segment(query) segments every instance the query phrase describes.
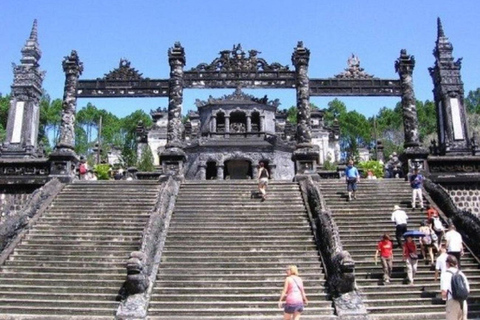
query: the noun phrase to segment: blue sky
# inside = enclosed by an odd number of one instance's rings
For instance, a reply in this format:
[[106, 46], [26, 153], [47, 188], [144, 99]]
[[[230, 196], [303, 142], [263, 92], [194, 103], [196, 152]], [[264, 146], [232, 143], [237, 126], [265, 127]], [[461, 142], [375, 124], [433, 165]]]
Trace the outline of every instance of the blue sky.
[[[462, 75], [466, 92], [480, 87], [480, 24], [479, 19], [480, 1], [469, 0], [443, 1], [424, 0], [384, 1], [371, 0], [319, 1], [308, 0], [230, 1], [199, 0], [169, 1], [86, 0], [78, 1], [48, 0], [0, 0], [0, 93], [9, 94], [13, 78], [11, 63], [19, 63], [21, 56], [20, 51], [29, 35], [34, 18], [38, 20], [39, 43], [42, 51], [41, 68], [47, 72], [43, 85], [52, 98], [62, 98], [65, 75], [61, 66], [62, 59], [75, 48], [85, 66], [81, 79], [95, 79], [117, 67], [120, 59], [125, 58], [147, 78], [169, 78], [167, 51], [177, 40], [185, 47], [187, 63], [185, 70], [204, 62], [209, 63], [218, 56], [219, 51], [232, 48], [233, 44], [241, 43], [244, 50], [257, 49], [268, 63], [276, 62], [290, 66], [293, 49], [300, 40], [311, 50], [309, 73], [310, 78], [326, 78], [342, 72], [352, 52], [360, 58], [362, 67], [369, 73], [381, 78], [399, 78], [394, 69], [394, 63], [403, 48], [416, 57], [414, 81], [416, 97], [420, 100], [432, 100], [432, 82], [427, 69], [434, 64], [433, 50], [437, 33], [436, 18], [441, 17], [446, 35], [454, 46], [454, 58], [463, 57]], [[167, 99], [78, 99], [78, 109], [90, 102], [121, 117], [139, 109], [148, 111], [168, 105]], [[350, 110], [356, 110], [368, 116], [375, 115], [382, 106], [393, 107], [399, 98], [341, 98]], [[206, 99], [209, 95], [218, 96], [231, 93], [231, 90], [184, 90], [184, 112], [194, 108], [195, 98]], [[267, 94], [270, 99], [280, 98], [283, 109], [295, 104], [295, 90], [258, 90], [246, 91], [259, 97]], [[323, 108], [335, 97], [311, 98], [312, 102]]]

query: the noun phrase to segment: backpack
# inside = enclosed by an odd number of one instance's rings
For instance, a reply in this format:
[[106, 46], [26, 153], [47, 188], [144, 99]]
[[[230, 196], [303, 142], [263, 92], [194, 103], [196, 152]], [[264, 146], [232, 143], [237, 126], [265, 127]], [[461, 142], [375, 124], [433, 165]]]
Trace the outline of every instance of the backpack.
[[438, 217], [434, 217], [433, 220], [433, 229], [436, 231], [443, 231], [444, 229], [443, 225], [439, 218]]
[[466, 283], [464, 277], [461, 275], [459, 270], [458, 269], [456, 273], [454, 273], [448, 270], [446, 271], [452, 274], [451, 285], [451, 292], [453, 299], [457, 300], [461, 302], [467, 299], [468, 297], [469, 292], [468, 292]]
[[85, 174], [87, 173], [87, 169], [85, 164], [83, 163], [81, 163], [79, 167], [79, 173], [81, 174]]
[[430, 245], [432, 243], [432, 239], [430, 235], [425, 235], [422, 239], [423, 244], [428, 245]]

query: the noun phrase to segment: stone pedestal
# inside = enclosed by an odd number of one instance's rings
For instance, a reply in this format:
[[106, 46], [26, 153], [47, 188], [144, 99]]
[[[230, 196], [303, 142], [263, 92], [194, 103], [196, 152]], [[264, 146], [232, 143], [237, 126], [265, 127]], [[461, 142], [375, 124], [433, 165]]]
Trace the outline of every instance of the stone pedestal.
[[429, 154], [429, 151], [418, 146], [416, 147], [410, 147], [406, 148], [403, 155], [406, 159], [406, 163], [408, 164], [408, 172], [412, 172], [415, 168], [417, 168], [421, 171], [423, 171], [427, 170], [427, 158]]
[[71, 183], [75, 178], [76, 173], [75, 169], [77, 165], [80, 160], [74, 151], [70, 149], [65, 148], [61, 148], [54, 151], [50, 154], [49, 159], [51, 165], [50, 170], [49, 180], [56, 178], [63, 183]]
[[297, 149], [293, 152], [292, 159], [295, 164], [295, 172], [296, 176], [299, 175], [307, 175], [318, 176], [317, 172], [316, 172], [318, 164], [319, 152], [318, 146], [313, 146], [309, 144], [298, 144]]
[[183, 176], [184, 172], [184, 164], [186, 160], [186, 155], [183, 150], [179, 148], [174, 147], [163, 150], [160, 154], [160, 162], [164, 174]]

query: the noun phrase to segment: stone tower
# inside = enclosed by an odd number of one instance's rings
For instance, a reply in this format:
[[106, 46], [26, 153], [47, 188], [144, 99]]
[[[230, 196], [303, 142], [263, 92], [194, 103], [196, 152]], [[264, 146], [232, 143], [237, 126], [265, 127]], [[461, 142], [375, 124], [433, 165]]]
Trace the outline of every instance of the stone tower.
[[40, 110], [40, 101], [42, 94], [42, 84], [45, 73], [44, 71], [40, 71], [38, 62], [41, 57], [41, 52], [37, 38], [37, 22], [35, 19], [30, 35], [21, 51], [22, 55], [21, 64], [17, 65], [13, 64], [14, 79], [12, 87], [10, 104], [5, 141], [1, 147], [1, 158], [36, 158], [42, 155], [43, 151], [38, 149], [38, 137]]
[[460, 74], [461, 64], [461, 58], [455, 62], [452, 53], [453, 47], [449, 40], [445, 35], [440, 18], [437, 19], [437, 36], [436, 45], [433, 54], [436, 60], [434, 67], [428, 69], [433, 80], [434, 87], [433, 91], [437, 114], [438, 140], [439, 151], [441, 155], [449, 154], [453, 155], [458, 154], [470, 154], [470, 141], [468, 137], [467, 117], [464, 102], [464, 89]]

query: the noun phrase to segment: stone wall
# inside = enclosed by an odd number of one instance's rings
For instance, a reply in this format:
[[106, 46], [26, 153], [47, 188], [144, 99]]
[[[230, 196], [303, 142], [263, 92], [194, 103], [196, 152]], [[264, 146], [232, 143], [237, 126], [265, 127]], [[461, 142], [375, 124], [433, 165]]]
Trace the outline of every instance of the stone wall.
[[453, 201], [457, 207], [461, 210], [469, 211], [473, 213], [478, 216], [480, 216], [480, 183], [471, 183], [467, 184], [462, 184], [442, 185], [447, 191]]
[[4, 185], [0, 187], [0, 221], [6, 216], [14, 214], [22, 210], [30, 196], [35, 190], [42, 186], [32, 185]]

